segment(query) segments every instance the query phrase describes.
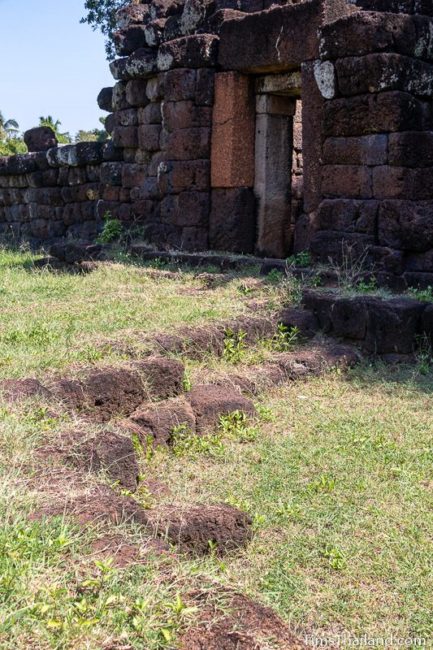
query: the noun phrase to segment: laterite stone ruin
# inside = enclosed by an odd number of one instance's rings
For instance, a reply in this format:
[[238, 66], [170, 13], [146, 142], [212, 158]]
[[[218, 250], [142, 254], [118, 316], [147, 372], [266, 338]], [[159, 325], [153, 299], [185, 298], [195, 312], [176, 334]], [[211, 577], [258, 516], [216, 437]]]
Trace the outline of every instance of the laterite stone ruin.
[[427, 0], [156, 0], [149, 4], [136, 1], [118, 13], [117, 59], [110, 63], [115, 85], [99, 92], [98, 105], [108, 113], [106, 128], [113, 137], [107, 144], [89, 143], [56, 147], [39, 133], [29, 134], [32, 153], [0, 159], [0, 235], [38, 245], [67, 240], [93, 242], [108, 211], [156, 250], [204, 251], [215, 250], [282, 258], [308, 250], [316, 261], [340, 260], [345, 244], [361, 254], [365, 250], [381, 284], [433, 285], [433, 2]]

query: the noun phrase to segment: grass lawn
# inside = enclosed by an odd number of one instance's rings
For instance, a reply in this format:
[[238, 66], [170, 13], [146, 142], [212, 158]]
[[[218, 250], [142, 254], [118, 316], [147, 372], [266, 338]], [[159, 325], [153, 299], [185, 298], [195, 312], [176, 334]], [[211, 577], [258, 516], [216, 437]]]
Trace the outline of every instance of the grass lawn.
[[[224, 428], [202, 444], [182, 445], [143, 456], [141, 470], [169, 486], [171, 492], [155, 497], [143, 491], [138, 494], [143, 503], [230, 503], [252, 514], [255, 534], [246, 550], [220, 558], [193, 559], [173, 554], [147, 556], [145, 562], [122, 570], [113, 568], [109, 559], [95, 560], [90, 548], [99, 531], [80, 528], [61, 518], [39, 522], [27, 517], [35, 506], [26, 483], [29, 466], [42, 439], [56, 436], [70, 422], [33, 403], [0, 406], [0, 649], [176, 649], [178, 633], [196, 620], [199, 613], [188, 605], [188, 593], [199, 587], [213, 593], [223, 612], [226, 605], [215, 584], [228, 586], [271, 606], [299, 635], [368, 637], [423, 638], [427, 648], [433, 637], [433, 374], [424, 365], [392, 368], [366, 362], [347, 374], [336, 372], [271, 389], [258, 399], [260, 417], [243, 436]], [[266, 302], [270, 310], [289, 298], [294, 284], [237, 275], [210, 288], [192, 272], [167, 273], [126, 263], [102, 264], [86, 275], [63, 274], [34, 268], [29, 253], [0, 251], [0, 378], [39, 376], [81, 365], [110, 363], [123, 357], [114, 343], [126, 343], [139, 350], [144, 334], [247, 314], [249, 301]], [[208, 371], [234, 372], [263, 353], [258, 346], [234, 367], [223, 360], [186, 361], [192, 383]], [[142, 533], [138, 528], [118, 529], [139, 544]]]

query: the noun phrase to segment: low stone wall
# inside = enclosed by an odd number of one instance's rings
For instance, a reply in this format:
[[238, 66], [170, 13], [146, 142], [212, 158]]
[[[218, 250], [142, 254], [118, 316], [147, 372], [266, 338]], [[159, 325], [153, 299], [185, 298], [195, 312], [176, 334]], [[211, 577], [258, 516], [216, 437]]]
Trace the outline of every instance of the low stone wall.
[[93, 240], [101, 226], [107, 201], [119, 208], [123, 201], [129, 201], [129, 192], [122, 188], [123, 165], [119, 161], [119, 153], [111, 144], [81, 143], [52, 149], [45, 151], [0, 159], [0, 237], [17, 242], [28, 242], [33, 245], [46, 245], [60, 238]]
[[304, 292], [302, 301], [305, 308], [315, 315], [323, 332], [332, 336], [356, 343], [369, 354], [386, 355], [410, 355], [420, 348], [433, 347], [433, 304], [416, 300], [408, 297], [399, 297], [387, 299], [368, 295], [346, 296], [332, 292], [308, 290]]

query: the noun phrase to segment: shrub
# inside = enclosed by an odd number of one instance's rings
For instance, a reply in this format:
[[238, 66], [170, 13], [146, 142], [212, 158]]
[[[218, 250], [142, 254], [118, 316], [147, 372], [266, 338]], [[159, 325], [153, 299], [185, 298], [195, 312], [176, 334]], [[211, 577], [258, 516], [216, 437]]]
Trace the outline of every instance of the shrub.
[[102, 230], [100, 234], [97, 239], [97, 243], [106, 244], [119, 240], [122, 233], [122, 223], [117, 218], [113, 218], [110, 212], [106, 212], [104, 216], [104, 225]]

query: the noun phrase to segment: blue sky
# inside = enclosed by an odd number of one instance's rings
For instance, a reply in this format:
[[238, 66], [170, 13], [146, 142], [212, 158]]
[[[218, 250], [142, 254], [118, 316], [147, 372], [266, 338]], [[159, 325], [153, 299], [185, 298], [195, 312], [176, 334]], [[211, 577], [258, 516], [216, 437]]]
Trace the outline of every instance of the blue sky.
[[106, 61], [103, 38], [99, 32], [93, 32], [89, 26], [78, 24], [84, 12], [84, 0], [0, 0], [0, 110], [6, 119], [15, 118], [23, 131], [37, 125], [39, 116], [49, 114], [63, 123], [61, 129], [74, 135], [80, 129], [91, 129], [99, 126], [98, 119], [103, 114], [97, 106], [96, 98], [101, 88], [114, 83]]

